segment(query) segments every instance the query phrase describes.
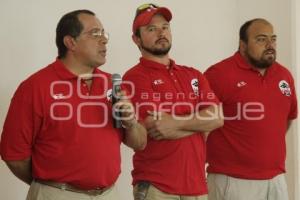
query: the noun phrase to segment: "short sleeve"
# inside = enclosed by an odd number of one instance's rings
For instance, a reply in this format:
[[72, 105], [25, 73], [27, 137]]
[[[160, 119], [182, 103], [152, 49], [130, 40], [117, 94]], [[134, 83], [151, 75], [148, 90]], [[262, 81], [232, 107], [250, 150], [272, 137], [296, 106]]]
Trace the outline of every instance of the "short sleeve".
[[219, 100], [217, 96], [211, 87], [208, 81], [204, 75], [200, 72], [199, 73], [198, 77], [199, 81], [200, 99], [201, 102], [205, 102], [219, 104]]
[[297, 118], [298, 113], [297, 98], [294, 82], [293, 78], [291, 78], [291, 89], [292, 93], [291, 98], [291, 106], [290, 111], [288, 117], [289, 120], [292, 120]]
[[41, 118], [36, 115], [33, 108], [33, 95], [32, 89], [29, 84], [23, 82], [19, 87], [15, 93], [11, 101], [9, 109], [4, 123], [3, 130], [1, 137], [0, 150], [1, 156], [3, 160], [22, 160], [27, 158], [31, 156], [33, 140], [35, 131], [40, 127], [41, 123]]

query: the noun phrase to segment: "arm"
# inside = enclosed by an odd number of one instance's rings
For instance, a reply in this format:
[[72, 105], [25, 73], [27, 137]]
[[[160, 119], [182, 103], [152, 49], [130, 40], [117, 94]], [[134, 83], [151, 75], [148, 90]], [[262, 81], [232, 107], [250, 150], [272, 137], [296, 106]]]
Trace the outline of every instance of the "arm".
[[287, 129], [287, 133], [289, 131], [292, 124], [292, 120], [289, 120], [288, 122]]
[[172, 116], [166, 113], [149, 112], [150, 115], [146, 118], [145, 123], [147, 129], [150, 137], [158, 140], [165, 139], [176, 139], [186, 137], [191, 135], [197, 132], [209, 132], [219, 127], [223, 126], [223, 114], [221, 106], [210, 106], [196, 113], [192, 117], [184, 116]]
[[181, 120], [179, 124], [179, 126], [181, 130], [192, 131], [209, 132], [217, 128], [222, 127], [224, 123], [222, 106], [218, 105], [220, 106], [210, 106], [200, 111], [190, 120]]
[[135, 117], [134, 107], [133, 106], [131, 102], [124, 97], [125, 92], [122, 92], [122, 96], [120, 101], [115, 105], [119, 112], [121, 112], [122, 117], [121, 120], [126, 132], [125, 134], [124, 143], [125, 144], [135, 150], [142, 150], [145, 148], [147, 141], [147, 133], [145, 127], [138, 122]]
[[143, 125], [142, 125], [136, 121], [137, 122], [134, 122], [130, 125], [125, 128], [126, 130], [125, 138], [123, 143], [135, 150], [142, 150], [146, 147], [147, 139], [147, 135], [146, 130]]
[[30, 185], [32, 181], [31, 165], [31, 158], [28, 158], [28, 159], [16, 161], [5, 161], [8, 167], [15, 176], [24, 182]]

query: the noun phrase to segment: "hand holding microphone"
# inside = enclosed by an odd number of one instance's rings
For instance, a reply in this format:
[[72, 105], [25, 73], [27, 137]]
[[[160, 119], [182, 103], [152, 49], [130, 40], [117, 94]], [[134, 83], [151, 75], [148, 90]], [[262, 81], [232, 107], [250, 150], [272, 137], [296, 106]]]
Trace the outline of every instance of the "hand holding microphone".
[[127, 129], [127, 128], [131, 128], [137, 122], [135, 118], [134, 108], [131, 102], [126, 98], [126, 94], [124, 90], [122, 92], [121, 85], [122, 80], [120, 75], [118, 74], [112, 74], [112, 103], [113, 107], [112, 111], [113, 119], [113, 124], [114, 128], [121, 128], [123, 127]]

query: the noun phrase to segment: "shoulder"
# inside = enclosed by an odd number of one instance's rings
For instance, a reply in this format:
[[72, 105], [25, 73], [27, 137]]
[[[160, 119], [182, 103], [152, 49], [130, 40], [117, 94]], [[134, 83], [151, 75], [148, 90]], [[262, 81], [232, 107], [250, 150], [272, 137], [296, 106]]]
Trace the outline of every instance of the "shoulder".
[[140, 77], [148, 79], [150, 76], [149, 77], [149, 72], [143, 67], [140, 65], [138, 64], [132, 67], [124, 73], [123, 78], [123, 79], [128, 80], [135, 79]]
[[289, 72], [288, 68], [277, 62], [276, 61], [274, 67], [276, 68], [276, 72], [277, 71], [283, 74], [283, 75], [287, 75], [292, 77], [292, 75], [290, 71]]
[[42, 84], [48, 81], [46, 80], [53, 78], [51, 77], [55, 76], [55, 71], [53, 67], [53, 63], [46, 66], [43, 67], [43, 68], [32, 74], [21, 83], [20, 86], [25, 87], [35, 86], [40, 85], [44, 85]]
[[198, 69], [194, 66], [178, 65], [177, 64], [178, 69], [184, 72], [185, 73], [187, 73], [198, 76], [203, 76], [203, 73]]
[[14, 98], [21, 98], [25, 101], [29, 101], [31, 97], [35, 94], [42, 92], [48, 92], [50, 88], [49, 87], [48, 80], [50, 80], [55, 74], [52, 64], [47, 65], [49, 66], [44, 66], [43, 68], [32, 74], [20, 83], [16, 90], [14, 94]]
[[104, 76], [106, 78], [111, 79], [112, 78], [112, 74], [104, 71], [97, 68], [98, 69], [95, 69], [94, 75], [97, 76]]
[[236, 66], [236, 64], [235, 60], [233, 56], [232, 56], [230, 57], [229, 57], [218, 62], [209, 67], [204, 73], [204, 74], [221, 72], [230, 70], [231, 69]]

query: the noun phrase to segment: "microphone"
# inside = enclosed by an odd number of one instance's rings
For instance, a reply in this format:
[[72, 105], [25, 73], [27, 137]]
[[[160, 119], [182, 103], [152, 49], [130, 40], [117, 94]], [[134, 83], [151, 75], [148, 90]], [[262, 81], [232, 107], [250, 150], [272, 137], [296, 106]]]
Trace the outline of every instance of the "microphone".
[[[120, 97], [117, 95], [120, 91], [121, 93], [121, 86], [122, 79], [120, 75], [118, 74], [112, 74], [112, 106], [120, 100]], [[120, 111], [119, 113], [113, 106], [112, 112], [113, 122], [113, 127], [116, 128], [122, 128], [121, 115]]]

